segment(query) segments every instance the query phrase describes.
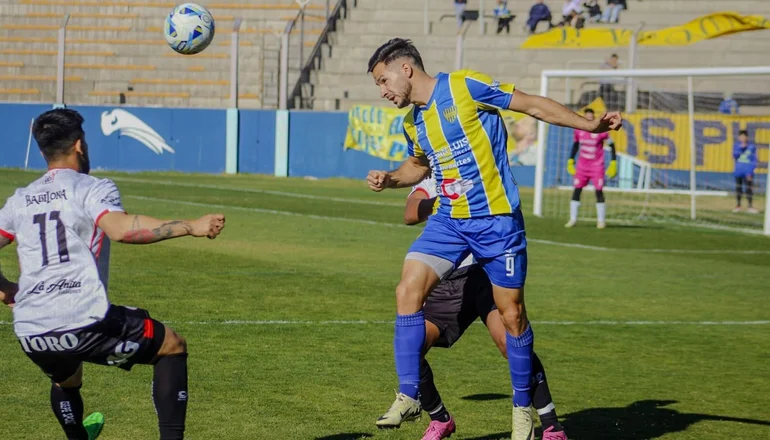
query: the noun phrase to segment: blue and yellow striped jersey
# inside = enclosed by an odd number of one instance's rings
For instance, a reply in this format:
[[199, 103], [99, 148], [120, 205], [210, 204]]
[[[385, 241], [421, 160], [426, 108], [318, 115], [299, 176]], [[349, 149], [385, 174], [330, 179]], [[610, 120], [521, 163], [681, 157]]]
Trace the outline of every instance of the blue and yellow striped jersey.
[[415, 106], [404, 118], [404, 130], [410, 155], [428, 159], [437, 184], [439, 202], [436, 213], [454, 218], [473, 218], [512, 213], [519, 208], [519, 196], [517, 187], [508, 163], [507, 152], [507, 131], [499, 110], [508, 108], [514, 92], [514, 84], [500, 84], [484, 74], [467, 70], [450, 73], [440, 73], [436, 78], [438, 82], [429, 101], [423, 106]]

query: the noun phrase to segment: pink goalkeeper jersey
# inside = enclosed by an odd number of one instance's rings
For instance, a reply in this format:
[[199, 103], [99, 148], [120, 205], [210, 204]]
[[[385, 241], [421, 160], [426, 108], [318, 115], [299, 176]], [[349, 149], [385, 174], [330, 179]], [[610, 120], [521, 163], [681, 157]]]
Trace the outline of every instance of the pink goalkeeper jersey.
[[593, 169], [604, 169], [604, 154], [603, 147], [606, 140], [610, 138], [609, 133], [602, 133], [598, 134], [579, 130], [575, 130], [574, 135], [574, 140], [579, 143], [579, 158], [577, 162], [577, 167], [587, 167]]

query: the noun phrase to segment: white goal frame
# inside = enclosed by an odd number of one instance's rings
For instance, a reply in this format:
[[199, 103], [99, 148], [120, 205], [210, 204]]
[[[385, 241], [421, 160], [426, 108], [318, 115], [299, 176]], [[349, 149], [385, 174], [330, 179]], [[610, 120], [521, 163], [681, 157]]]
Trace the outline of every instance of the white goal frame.
[[[688, 109], [690, 124], [690, 179], [691, 219], [696, 220], [696, 196], [699, 195], [696, 189], [696, 149], [694, 131], [694, 104], [693, 77], [770, 75], [770, 66], [747, 67], [689, 68], [663, 69], [639, 69], [617, 70], [611, 72], [612, 77], [637, 78], [648, 78], [679, 77], [687, 79], [688, 89]], [[537, 156], [535, 178], [535, 194], [533, 206], [534, 216], [543, 217], [543, 189], [545, 169], [546, 145], [546, 123], [539, 121], [538, 126]], [[603, 78], [608, 76], [608, 70], [543, 70], [541, 74], [541, 81], [540, 96], [548, 96], [550, 78], [569, 78], [573, 77], [588, 78]], [[766, 190], [763, 234], [770, 236], [770, 169], [766, 181]]]

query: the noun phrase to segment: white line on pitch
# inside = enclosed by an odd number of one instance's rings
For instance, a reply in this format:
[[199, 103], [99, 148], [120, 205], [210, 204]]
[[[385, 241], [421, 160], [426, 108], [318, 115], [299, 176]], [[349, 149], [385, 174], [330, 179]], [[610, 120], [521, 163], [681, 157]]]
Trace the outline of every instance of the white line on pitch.
[[[221, 321], [165, 321], [166, 324], [199, 326], [320, 326], [393, 325], [395, 321], [383, 320], [330, 320], [320, 321], [298, 320], [225, 320]], [[738, 321], [626, 321], [600, 320], [598, 321], [533, 321], [533, 325], [560, 326], [759, 326], [770, 325], [770, 320]], [[0, 321], [0, 325], [5, 326], [13, 324], [7, 321]], [[481, 325], [480, 320], [474, 323]]]
[[149, 197], [132, 195], [122, 196], [124, 197], [155, 202], [170, 203], [200, 207], [242, 211], [263, 213], [268, 214], [310, 218], [320, 220], [326, 220], [339, 221], [389, 227], [404, 228], [409, 227], [403, 224], [380, 222], [369, 220], [340, 217], [326, 216], [268, 209], [249, 207], [243, 207], [228, 205], [223, 205], [177, 200]]
[[139, 179], [137, 178], [113, 177], [112, 180], [119, 182], [138, 183], [154, 185], [174, 186], [191, 188], [208, 189], [213, 189], [227, 191], [251, 193], [274, 195], [314, 200], [320, 200], [356, 204], [360, 204], [380, 206], [395, 206], [402, 207], [405, 203], [400, 203], [337, 197], [325, 196], [283, 191], [248, 188], [240, 188], [236, 187], [206, 184], [198, 184], [168, 181]]
[[[228, 205], [211, 204], [178, 200], [132, 195], [126, 195], [122, 197], [154, 202], [169, 203], [200, 207], [251, 212], [309, 218], [320, 220], [338, 221], [394, 228], [415, 228], [404, 224], [381, 222], [371, 220], [318, 215], [251, 207], [243, 207]], [[528, 242], [542, 244], [607, 252], [617, 252], [621, 251], [634, 252], [665, 253], [694, 254], [770, 254], [770, 250], [697, 250], [675, 249], [644, 249], [634, 248], [622, 249], [561, 242], [531, 238], [527, 238]]]

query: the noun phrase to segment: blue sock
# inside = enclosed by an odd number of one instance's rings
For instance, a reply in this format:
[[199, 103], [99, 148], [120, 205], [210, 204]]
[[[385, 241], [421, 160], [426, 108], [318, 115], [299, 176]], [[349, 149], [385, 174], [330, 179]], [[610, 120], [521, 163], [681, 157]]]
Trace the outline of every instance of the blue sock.
[[425, 340], [425, 321], [423, 311], [407, 315], [397, 315], [395, 326], [394, 346], [396, 369], [399, 380], [399, 392], [417, 400], [419, 391], [420, 373], [420, 356]]
[[512, 386], [514, 391], [513, 400], [514, 406], [527, 407], [531, 405], [532, 401], [531, 390], [532, 359], [534, 335], [530, 326], [528, 326], [524, 333], [519, 336], [513, 336], [507, 332], [506, 337], [506, 345], [510, 371]]

